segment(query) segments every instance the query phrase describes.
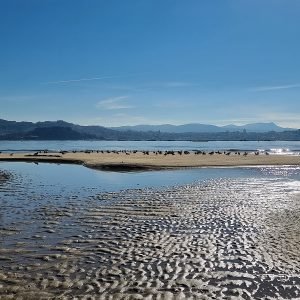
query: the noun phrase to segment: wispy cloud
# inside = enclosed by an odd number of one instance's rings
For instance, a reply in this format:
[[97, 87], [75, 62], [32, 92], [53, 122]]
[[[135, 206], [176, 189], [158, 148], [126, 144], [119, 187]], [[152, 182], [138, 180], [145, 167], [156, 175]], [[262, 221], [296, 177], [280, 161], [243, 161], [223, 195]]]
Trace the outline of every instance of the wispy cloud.
[[89, 77], [72, 79], [60, 80], [54, 81], [42, 82], [42, 84], [63, 84], [80, 82], [89, 81], [94, 81], [108, 79], [127, 78], [131, 77], [140, 76], [144, 74], [148, 74], [146, 72], [138, 74], [139, 73], [137, 73], [114, 75], [107, 75], [103, 76]]
[[133, 106], [125, 103], [122, 101], [128, 98], [130, 97], [128, 96], [120, 96], [116, 97], [113, 97], [102, 100], [97, 103], [96, 106], [98, 109], [111, 110], [126, 109], [133, 108]]
[[93, 81], [107, 79], [115, 78], [119, 78], [121, 76], [101, 76], [103, 77], [98, 77], [84, 78], [74, 79], [66, 80], [52, 81], [42, 83], [44, 84], [58, 84], [71, 83], [76, 82], [89, 81]]
[[262, 86], [260, 87], [252, 88], [251, 91], [258, 92], [272, 91], [279, 90], [287, 89], [300, 88], [300, 84], [298, 83], [296, 84], [281, 85], [273, 86]]

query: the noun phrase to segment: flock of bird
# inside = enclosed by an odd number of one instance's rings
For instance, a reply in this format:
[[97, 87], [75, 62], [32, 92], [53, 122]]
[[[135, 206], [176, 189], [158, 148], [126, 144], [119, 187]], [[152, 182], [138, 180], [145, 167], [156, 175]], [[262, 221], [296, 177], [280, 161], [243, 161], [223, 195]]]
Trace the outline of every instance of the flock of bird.
[[[88, 150], [76, 151], [78, 150], [68, 151], [65, 150], [57, 152], [63, 155], [69, 153], [86, 153], [84, 154], [98, 153], [105, 154], [103, 153], [111, 154], [109, 153], [118, 154], [125, 154], [127, 155], [139, 153], [139, 152], [144, 154], [145, 155], [155, 154], [156, 155], [165, 155], [163, 156], [172, 155], [187, 155], [191, 154], [200, 155], [215, 155], [213, 154], [220, 155], [226, 155], [228, 156], [232, 154], [239, 155], [247, 156], [248, 154], [253, 152], [245, 151], [242, 152], [238, 151], [212, 151], [208, 152], [199, 150], [186, 151], [180, 150], [176, 151], [170, 150], [163, 151], [159, 150], [155, 151], [150, 151], [128, 150]], [[41, 156], [41, 154], [47, 154], [50, 152], [47, 150], [39, 150], [41, 151], [37, 151], [32, 155], [29, 156]], [[254, 154], [256, 155], [260, 155], [260, 151], [255, 151]], [[265, 155], [269, 155], [269, 153], [265, 151]], [[10, 157], [14, 155], [14, 153], [10, 153]]]
[[[79, 151], [73, 150], [72, 153], [83, 153], [87, 154], [94, 153], [98, 153], [105, 154], [103, 153], [111, 154], [109, 153], [118, 154], [124, 154], [129, 155], [131, 154], [142, 153], [145, 155], [155, 154], [156, 155], [165, 155], [163, 156], [172, 155], [187, 155], [191, 154], [200, 155], [215, 155], [213, 154], [222, 155], [226, 155], [228, 156], [232, 154], [239, 155], [247, 156], [247, 155], [252, 152], [246, 151], [242, 152], [238, 151], [212, 151], [208, 152], [199, 150], [186, 151], [180, 150], [176, 151], [170, 150], [163, 151], [159, 150], [155, 151], [150, 151], [128, 150], [89, 150]], [[59, 153], [63, 155], [67, 153], [70, 153], [70, 151], [60, 151]], [[258, 155], [261, 153], [258, 151], [253, 154]], [[266, 155], [269, 155], [269, 152], [265, 152]]]

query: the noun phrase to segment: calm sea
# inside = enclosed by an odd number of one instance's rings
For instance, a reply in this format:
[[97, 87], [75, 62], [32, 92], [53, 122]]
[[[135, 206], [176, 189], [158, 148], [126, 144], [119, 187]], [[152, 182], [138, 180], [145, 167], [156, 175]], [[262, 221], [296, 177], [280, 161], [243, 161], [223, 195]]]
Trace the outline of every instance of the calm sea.
[[275, 154], [300, 154], [300, 141], [218, 141], [202, 142], [180, 141], [0, 141], [0, 151], [5, 152], [19, 152], [45, 150], [46, 149], [50, 151], [71, 150], [122, 150], [147, 150], [151, 151], [158, 150], [197, 150], [208, 151], [227, 150], [268, 151]]

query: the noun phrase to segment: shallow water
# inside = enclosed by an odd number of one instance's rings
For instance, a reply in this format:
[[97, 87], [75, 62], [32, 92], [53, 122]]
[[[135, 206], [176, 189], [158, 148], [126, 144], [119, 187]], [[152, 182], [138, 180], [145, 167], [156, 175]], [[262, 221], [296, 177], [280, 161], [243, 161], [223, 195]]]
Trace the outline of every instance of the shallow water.
[[131, 173], [103, 172], [75, 165], [36, 164], [28, 163], [0, 163], [0, 170], [10, 174], [10, 178], [0, 181], [0, 298], [4, 295], [22, 299], [71, 299], [89, 297], [100, 299], [183, 299], [227, 299], [234, 296], [243, 299], [259, 299], [265, 297], [299, 299], [300, 293], [300, 167], [218, 168], [188, 169], [172, 171], [158, 171]]
[[203, 151], [242, 150], [254, 151], [261, 150], [265, 150], [275, 154], [300, 154], [300, 141], [214, 141], [202, 142], [180, 141], [0, 141], [0, 151], [5, 152], [12, 152], [19, 151], [23, 152], [30, 151], [35, 151], [47, 149], [51, 151], [70, 150], [75, 150], [82, 151], [87, 149], [94, 150], [142, 150], [155, 151], [159, 150], [163, 151], [168, 150], [199, 150]]

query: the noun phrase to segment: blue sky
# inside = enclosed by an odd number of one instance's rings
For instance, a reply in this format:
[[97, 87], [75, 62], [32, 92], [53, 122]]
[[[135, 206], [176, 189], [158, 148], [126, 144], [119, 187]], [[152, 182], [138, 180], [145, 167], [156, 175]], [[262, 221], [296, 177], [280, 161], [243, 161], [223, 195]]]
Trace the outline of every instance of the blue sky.
[[25, 0], [0, 0], [0, 118], [19, 121], [64, 120], [80, 124], [95, 124], [109, 126], [140, 124], [161, 124], [206, 123], [219, 125], [274, 121], [280, 125], [300, 128], [300, 0], [237, 0], [233, 1], [167, 0]]

